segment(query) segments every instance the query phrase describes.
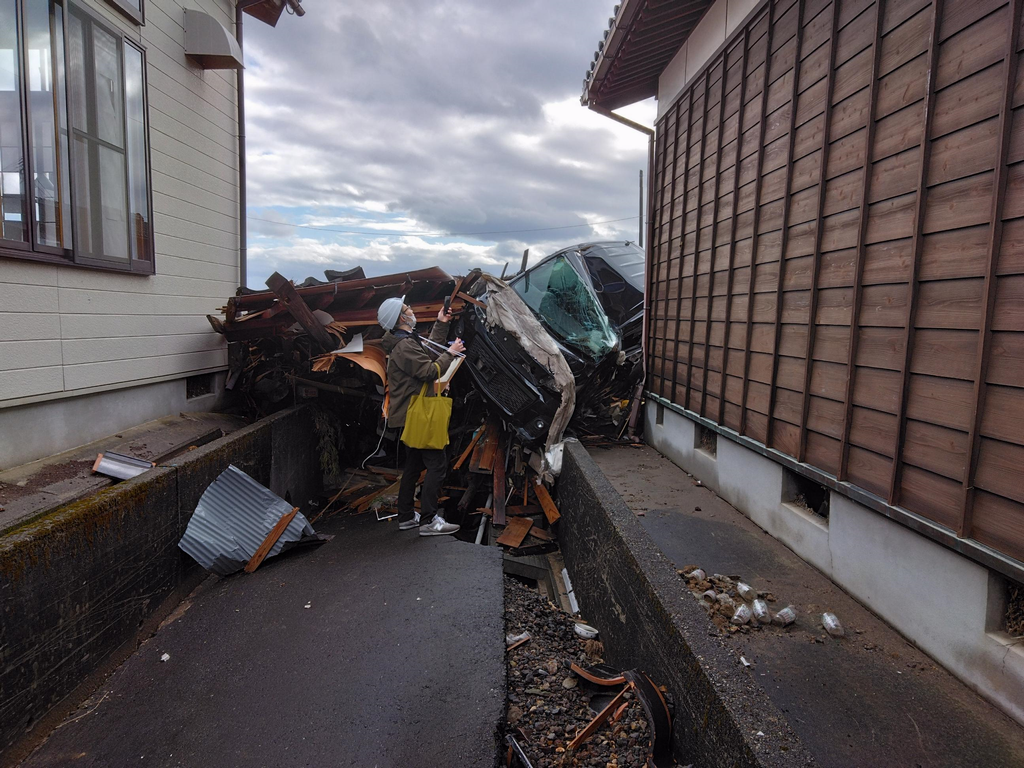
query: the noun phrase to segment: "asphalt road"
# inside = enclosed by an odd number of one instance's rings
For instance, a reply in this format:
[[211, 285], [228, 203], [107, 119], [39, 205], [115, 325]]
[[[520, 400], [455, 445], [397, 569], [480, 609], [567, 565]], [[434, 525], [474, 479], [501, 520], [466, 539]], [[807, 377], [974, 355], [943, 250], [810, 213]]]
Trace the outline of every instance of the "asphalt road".
[[316, 529], [337, 535], [329, 544], [266, 561], [255, 574], [209, 580], [22, 765], [29, 767], [193, 766], [202, 768], [320, 766], [435, 768], [442, 766], [494, 767], [497, 753], [497, 731], [504, 707], [505, 681], [501, 550], [442, 537], [422, 538], [367, 515], [330, 521]]

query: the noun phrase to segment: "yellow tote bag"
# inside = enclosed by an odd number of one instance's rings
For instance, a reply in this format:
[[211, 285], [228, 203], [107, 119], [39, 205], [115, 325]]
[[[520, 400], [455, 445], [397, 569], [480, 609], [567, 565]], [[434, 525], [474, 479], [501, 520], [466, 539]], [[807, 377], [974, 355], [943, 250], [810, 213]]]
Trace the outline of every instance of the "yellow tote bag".
[[448, 428], [452, 409], [452, 399], [439, 395], [428, 397], [426, 391], [429, 383], [424, 383], [419, 394], [412, 396], [408, 409], [401, 441], [410, 448], [438, 450], [445, 448], [449, 442]]

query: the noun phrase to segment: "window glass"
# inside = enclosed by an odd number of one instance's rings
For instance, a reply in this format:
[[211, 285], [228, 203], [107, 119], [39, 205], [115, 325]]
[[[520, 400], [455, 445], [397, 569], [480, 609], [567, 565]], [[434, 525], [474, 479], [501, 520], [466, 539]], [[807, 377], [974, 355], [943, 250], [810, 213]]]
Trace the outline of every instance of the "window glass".
[[601, 307], [578, 273], [564, 256], [559, 256], [536, 268], [517, 280], [513, 286], [526, 303], [558, 337], [562, 341], [584, 349], [597, 359], [617, 348], [618, 339]]
[[89, 18], [81, 15], [72, 8], [69, 47], [71, 79], [68, 86], [72, 96], [71, 125], [74, 136], [74, 197], [77, 250], [79, 254], [87, 258], [129, 262], [127, 177], [122, 100], [121, 42]]
[[58, 135], [55, 115], [56, 109], [54, 66], [54, 53], [51, 43], [51, 25], [53, 2], [36, 2], [25, 3], [26, 22], [29, 122], [31, 139], [31, 168], [32, 182], [31, 197], [34, 233], [37, 244], [54, 247], [62, 246], [62, 227], [60, 201], [60, 167], [58, 161]]
[[96, 116], [95, 133], [98, 138], [119, 147], [123, 146], [124, 124], [122, 106], [122, 80], [119, 51], [119, 40], [96, 25], [92, 25], [93, 44], [92, 49], [94, 72], [94, 92]]
[[610, 320], [617, 326], [621, 326], [643, 308], [643, 294], [627, 281], [602, 258], [597, 256], [588, 255], [583, 258], [594, 288]]
[[132, 258], [148, 260], [151, 254], [149, 239], [150, 225], [149, 194], [146, 157], [146, 128], [144, 90], [145, 86], [143, 55], [141, 51], [130, 44], [125, 44], [125, 77], [127, 129], [127, 148], [129, 172], [129, 200], [130, 244]]
[[69, 146], [70, 138], [68, 118], [66, 75], [64, 53], [63, 8], [59, 5], [53, 3], [53, 28], [55, 56], [55, 73], [60, 161], [59, 167], [61, 198], [61, 235], [63, 247], [70, 250], [73, 246], [71, 208]]
[[28, 238], [26, 196], [25, 196], [23, 131], [20, 86], [19, 46], [15, 0], [0, 0], [0, 239], [27, 242]]

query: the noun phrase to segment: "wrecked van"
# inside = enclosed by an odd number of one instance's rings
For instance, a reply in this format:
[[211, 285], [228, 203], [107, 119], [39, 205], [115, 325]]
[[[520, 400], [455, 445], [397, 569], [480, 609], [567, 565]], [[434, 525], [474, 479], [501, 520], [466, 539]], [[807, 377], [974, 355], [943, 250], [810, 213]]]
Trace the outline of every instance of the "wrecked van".
[[[575, 380], [575, 423], [602, 410], [613, 397], [628, 398], [642, 374], [642, 337], [644, 298], [644, 251], [629, 241], [583, 243], [562, 249], [507, 282], [555, 342]], [[464, 318], [468, 368], [479, 391], [498, 408], [523, 441], [534, 445], [545, 437], [563, 398], [551, 372], [525, 351], [514, 334], [496, 324], [488, 328], [485, 285], [481, 284], [474, 304]]]

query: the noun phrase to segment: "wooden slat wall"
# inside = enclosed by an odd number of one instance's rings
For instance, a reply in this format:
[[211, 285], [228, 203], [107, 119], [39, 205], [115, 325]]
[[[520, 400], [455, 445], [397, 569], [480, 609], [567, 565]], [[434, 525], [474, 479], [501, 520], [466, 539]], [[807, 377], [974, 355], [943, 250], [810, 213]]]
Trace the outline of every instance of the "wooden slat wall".
[[649, 389], [657, 395], [1019, 560], [1024, 560], [1024, 70], [1021, 0], [772, 0], [730, 39], [659, 121], [655, 149], [652, 249], [650, 254]]

